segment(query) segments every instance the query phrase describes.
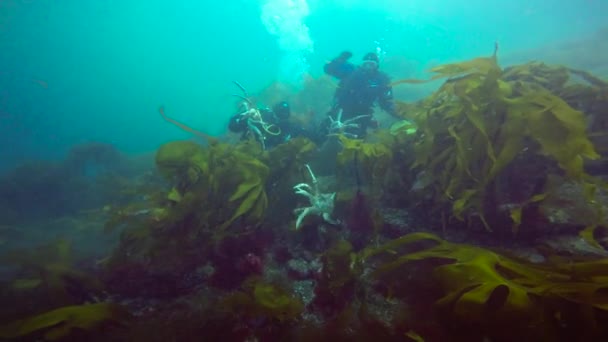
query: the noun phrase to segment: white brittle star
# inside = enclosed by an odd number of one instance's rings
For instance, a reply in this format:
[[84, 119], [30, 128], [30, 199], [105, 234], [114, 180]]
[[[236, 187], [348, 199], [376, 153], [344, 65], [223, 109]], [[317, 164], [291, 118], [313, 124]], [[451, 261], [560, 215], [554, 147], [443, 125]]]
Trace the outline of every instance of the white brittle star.
[[360, 126], [360, 124], [354, 122], [366, 117], [370, 117], [370, 115], [362, 115], [356, 116], [350, 119], [348, 119], [343, 122], [341, 122], [343, 109], [340, 109], [337, 114], [336, 120], [329, 114], [330, 123], [329, 132], [329, 136], [343, 134], [350, 138], [357, 138], [357, 135], [349, 133], [345, 131], [349, 128], [353, 128], [358, 129]]
[[330, 218], [334, 208], [334, 202], [336, 193], [320, 193], [318, 189], [318, 185], [316, 177], [308, 164], [305, 164], [306, 167], [310, 175], [312, 182], [312, 186], [306, 183], [301, 183], [294, 186], [295, 193], [302, 195], [308, 198], [310, 206], [308, 207], [295, 208], [294, 213], [298, 215], [296, 222], [296, 229], [299, 229], [300, 226], [305, 217], [309, 215], [317, 215], [322, 217], [327, 222], [331, 224], [339, 224], [339, 221]]

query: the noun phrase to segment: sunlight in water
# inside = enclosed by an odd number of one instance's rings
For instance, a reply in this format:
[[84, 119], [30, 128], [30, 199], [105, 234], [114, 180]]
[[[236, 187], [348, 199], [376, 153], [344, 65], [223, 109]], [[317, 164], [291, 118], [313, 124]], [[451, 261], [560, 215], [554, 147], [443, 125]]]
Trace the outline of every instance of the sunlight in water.
[[298, 84], [304, 74], [308, 71], [309, 67], [306, 56], [313, 52], [313, 41], [309, 34], [309, 28], [304, 22], [305, 18], [309, 15], [309, 8], [306, 0], [269, 0], [264, 3], [262, 8], [261, 19], [267, 31], [271, 34], [277, 37], [279, 48], [281, 52], [280, 78], [287, 82], [294, 84]]

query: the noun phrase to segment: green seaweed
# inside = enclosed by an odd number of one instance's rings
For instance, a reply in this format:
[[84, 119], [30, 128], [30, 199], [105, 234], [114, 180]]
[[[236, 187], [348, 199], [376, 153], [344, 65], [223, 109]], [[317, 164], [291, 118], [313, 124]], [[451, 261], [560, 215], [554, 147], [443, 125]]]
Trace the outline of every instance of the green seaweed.
[[277, 181], [284, 179], [289, 179], [294, 175], [299, 175], [300, 170], [316, 147], [312, 141], [306, 138], [300, 137], [296, 137], [265, 152], [263, 159], [263, 161], [267, 164], [271, 171], [270, 179]]
[[346, 167], [350, 169], [356, 165], [363, 183], [377, 188], [381, 187], [393, 160], [393, 155], [391, 147], [396, 139], [386, 132], [376, 134], [369, 138], [370, 142], [357, 139], [350, 139], [343, 135], [339, 135], [339, 140], [342, 145], [342, 150], [338, 153], [337, 158], [338, 164]]
[[[429, 233], [414, 233], [391, 241], [382, 246], [363, 251], [360, 256], [367, 264], [376, 265], [372, 277], [389, 286], [401, 286], [404, 274], [417, 263], [428, 261], [432, 271], [432, 280], [440, 283], [444, 295], [436, 300], [437, 309], [448, 318], [466, 326], [477, 326], [486, 333], [503, 334], [505, 330], [498, 330], [497, 323], [504, 324], [503, 328], [512, 329], [511, 336], [519, 336], [529, 329], [543, 336], [555, 336], [561, 325], [580, 323], [564, 321], [567, 314], [588, 313], [589, 307], [604, 312], [608, 311], [608, 300], [605, 273], [608, 269], [608, 260], [581, 262], [541, 264], [533, 264], [507, 257], [480, 247], [447, 242]], [[596, 329], [592, 333], [605, 333], [597, 320], [604, 316], [590, 316], [592, 321], [581, 323], [580, 329]], [[556, 318], [561, 311], [562, 318]]]
[[239, 316], [243, 316], [251, 318], [257, 318], [264, 317], [282, 322], [297, 320], [300, 316], [304, 309], [303, 303], [284, 288], [276, 284], [269, 283], [254, 276], [243, 283], [242, 289], [225, 297], [220, 303], [223, 310]]
[[205, 147], [189, 141], [175, 141], [162, 145], [156, 154], [156, 164], [159, 172], [166, 180], [164, 196], [157, 196], [148, 203], [148, 207], [134, 213], [130, 211], [118, 216], [116, 220], [124, 219], [127, 227], [122, 231], [120, 245], [105, 262], [108, 282], [115, 291], [131, 293], [133, 286], [144, 287], [147, 292], [157, 295], [168, 295], [178, 291], [178, 285], [171, 279], [183, 277], [192, 272], [204, 260], [220, 252], [223, 240], [255, 234], [255, 228], [260, 227], [264, 219], [268, 205], [266, 186], [269, 169], [262, 160], [263, 152], [257, 143], [245, 142], [233, 145], [218, 142]]
[[[430, 192], [436, 194], [435, 199], [440, 205], [451, 206], [452, 215], [461, 220], [477, 216], [487, 229], [492, 229], [485, 219], [484, 206], [492, 202], [486, 197], [491, 196], [497, 180], [522, 151], [543, 156], [557, 162], [569, 178], [594, 183], [584, 172], [584, 161], [600, 158], [586, 132], [585, 114], [571, 106], [544, 86], [555, 84], [559, 87], [565, 83], [563, 72], [553, 72], [539, 73], [530, 65], [504, 71], [498, 65], [495, 56], [441, 66], [430, 70], [436, 74], [432, 79], [450, 77], [435, 94], [414, 106], [401, 106], [400, 115], [415, 122], [418, 129], [415, 145], [416, 159], [411, 168], [424, 172], [431, 181], [426, 182]], [[511, 212], [512, 217], [517, 217], [517, 212]], [[411, 83], [409, 79], [401, 83]]]
[[26, 337], [41, 336], [46, 340], [54, 341], [69, 338], [75, 331], [79, 331], [81, 337], [83, 332], [90, 334], [97, 332], [105, 325], [109, 324], [118, 325], [124, 325], [130, 318], [129, 313], [119, 305], [111, 303], [98, 303], [92, 304], [61, 307], [57, 309], [17, 321], [8, 324], [0, 327], [0, 338], [7, 339], [25, 338]]
[[[270, 170], [265, 164], [255, 157], [252, 145], [245, 143], [235, 147], [225, 144], [215, 144], [206, 148], [188, 141], [166, 143], [157, 152], [156, 161], [159, 171], [170, 181], [175, 185], [173, 196], [182, 199], [175, 205], [180, 208], [185, 215], [191, 206], [204, 206], [206, 213], [201, 214], [201, 224], [208, 225], [215, 225], [218, 230], [224, 230], [239, 218], [246, 218], [252, 222], [259, 222], [263, 217], [268, 204], [265, 189], [265, 182]], [[213, 211], [219, 207], [233, 208], [231, 214], [225, 210]]]
[[75, 268], [73, 261], [71, 243], [67, 240], [61, 239], [46, 245], [39, 246], [35, 249], [26, 251], [18, 250], [9, 252], [2, 257], [3, 261], [18, 266], [18, 276], [12, 281], [12, 288], [19, 295], [29, 295], [35, 298], [39, 298], [38, 303], [41, 307], [75, 304], [90, 298], [82, 298], [83, 293], [89, 296], [101, 293], [103, 286], [96, 278]]
[[323, 268], [318, 278], [313, 305], [326, 315], [331, 317], [355, 310], [351, 306], [358, 296], [357, 289], [360, 284], [358, 277], [362, 271], [357, 255], [353, 250], [351, 243], [345, 240], [339, 240], [326, 251], [324, 253], [322, 257]]
[[326, 287], [331, 293], [336, 294], [355, 280], [355, 275], [357, 274], [356, 265], [356, 255], [353, 251], [352, 245], [347, 240], [341, 240], [337, 242], [323, 255], [322, 260], [324, 266], [321, 276]]

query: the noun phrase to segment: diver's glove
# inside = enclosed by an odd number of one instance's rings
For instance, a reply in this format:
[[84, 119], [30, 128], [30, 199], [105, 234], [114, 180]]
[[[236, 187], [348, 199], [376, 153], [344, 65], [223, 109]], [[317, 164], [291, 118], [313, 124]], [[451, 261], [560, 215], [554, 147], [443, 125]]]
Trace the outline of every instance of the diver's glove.
[[340, 55], [324, 65], [324, 72], [339, 79], [342, 79], [348, 76], [355, 68], [352, 64], [347, 61], [352, 55], [352, 53], [348, 51], [343, 51]]
[[352, 57], [352, 53], [348, 51], [343, 51], [336, 60], [344, 61], [344, 62], [351, 58]]

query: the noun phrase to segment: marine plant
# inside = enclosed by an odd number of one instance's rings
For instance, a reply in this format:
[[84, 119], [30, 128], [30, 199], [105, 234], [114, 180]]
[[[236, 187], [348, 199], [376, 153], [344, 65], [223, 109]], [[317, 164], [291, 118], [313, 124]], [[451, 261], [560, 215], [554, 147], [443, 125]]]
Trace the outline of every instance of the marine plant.
[[119, 246], [106, 261], [107, 279], [110, 287], [116, 291], [129, 294], [135, 289], [141, 288], [153, 295], [164, 296], [187, 291], [196, 286], [196, 269], [202, 266], [220, 252], [219, 246], [229, 238], [239, 240], [240, 236], [254, 233], [263, 221], [267, 207], [266, 182], [269, 172], [268, 167], [258, 158], [262, 153], [259, 145], [252, 142], [245, 142], [234, 146], [221, 143], [216, 143], [205, 147], [191, 141], [176, 141], [162, 145], [156, 153], [156, 163], [158, 171], [165, 179], [167, 184], [164, 196], [151, 198], [147, 207], [138, 211], [136, 215], [119, 215], [113, 225], [120, 225], [121, 217], [129, 223], [122, 233]]
[[253, 318], [264, 318], [281, 322], [293, 321], [299, 318], [304, 309], [303, 303], [285, 288], [277, 284], [267, 282], [257, 277], [251, 277], [243, 283], [241, 290], [228, 295], [219, 303], [222, 309], [242, 317]]
[[[530, 81], [530, 69], [519, 69], [519, 78], [514, 70], [503, 71], [498, 65], [496, 53], [490, 57], [439, 66], [430, 70], [436, 75], [430, 79], [449, 78], [438, 91], [415, 106], [401, 106], [400, 115], [415, 122], [418, 130], [416, 135], [415, 150], [416, 159], [411, 167], [423, 178], [426, 189], [440, 206], [451, 207], [447, 214], [461, 220], [478, 218], [487, 230], [492, 230], [485, 213], [498, 210], [487, 206], [495, 202], [496, 188], [505, 169], [523, 155], [535, 155], [555, 163], [567, 177], [593, 187], [593, 182], [584, 171], [584, 160], [600, 158], [586, 133], [586, 123], [584, 113], [575, 109], [544, 85], [563, 81], [563, 77], [555, 76], [556, 80], [540, 76]], [[510, 215], [513, 219], [513, 231], [517, 230], [520, 224], [521, 210], [527, 205], [542, 200], [542, 188], [518, 195], [518, 204], [510, 208]], [[425, 81], [403, 80], [395, 83], [416, 83]]]
[[318, 279], [318, 283], [315, 289], [315, 296], [313, 305], [326, 315], [332, 317], [336, 315], [349, 306], [350, 302], [354, 299], [358, 281], [357, 276], [361, 273], [360, 265], [357, 261], [357, 255], [353, 250], [351, 243], [346, 240], [339, 240], [324, 253], [322, 257], [323, 267]]
[[40, 246], [30, 251], [17, 250], [6, 252], [1, 261], [17, 267], [16, 276], [11, 285], [11, 292], [15, 298], [29, 298], [25, 300], [20, 300], [19, 306], [11, 308], [17, 312], [46, 309], [59, 306], [78, 304], [91, 299], [102, 292], [103, 286], [95, 277], [76, 268], [73, 261], [71, 243], [67, 240], [62, 239]]
[[446, 328], [453, 330], [458, 339], [475, 340], [487, 337], [493, 340], [511, 340], [516, 337], [543, 340], [557, 340], [560, 335], [578, 339], [582, 337], [593, 339], [608, 336], [606, 325], [608, 301], [605, 273], [608, 268], [607, 260], [571, 262], [551, 262], [543, 264], [535, 264], [503, 255], [481, 247], [447, 242], [429, 233], [413, 233], [391, 241], [379, 247], [371, 247], [359, 254], [359, 258], [374, 269], [372, 277], [389, 288], [392, 295], [407, 296], [407, 291], [401, 290], [410, 282], [420, 279], [431, 284], [438, 283], [442, 292], [435, 301], [436, 312]]
[[339, 140], [342, 146], [342, 149], [337, 157], [338, 164], [350, 168], [357, 167], [362, 183], [379, 190], [381, 189], [387, 172], [391, 164], [393, 155], [391, 149], [394, 142], [392, 136], [384, 133], [377, 133], [367, 141], [356, 139], [351, 139], [343, 135], [339, 135]]
[[185, 131], [193, 134], [201, 138], [205, 141], [210, 144], [215, 144], [217, 141], [217, 139], [205, 133], [195, 129], [177, 120], [170, 117], [166, 114], [164, 106], [159, 106], [159, 112], [162, 118], [166, 121], [176, 126]]
[[291, 178], [295, 175], [299, 176], [302, 167], [316, 147], [312, 141], [303, 137], [297, 137], [264, 152], [262, 159], [267, 164], [270, 169], [270, 173], [269, 182], [277, 183], [284, 179], [291, 180], [286, 185], [287, 189], [292, 182]]
[[198, 206], [197, 215], [201, 216], [196, 224], [221, 231], [227, 228], [238, 219], [248, 224], [257, 224], [263, 217], [267, 204], [265, 183], [270, 169], [255, 156], [256, 150], [255, 145], [246, 143], [235, 146], [231, 146], [227, 144], [217, 144], [204, 148], [192, 142], [184, 141], [166, 143], [157, 152], [156, 163], [159, 170], [168, 180], [174, 184], [174, 189], [170, 192], [177, 200], [172, 211], [177, 213], [181, 210], [193, 210], [192, 206]]
[[273, 225], [279, 225], [292, 219], [292, 210], [296, 206], [297, 198], [292, 189], [293, 184], [301, 182], [305, 175], [304, 166], [312, 153], [315, 151], [316, 146], [311, 140], [301, 137], [297, 137], [270, 149], [266, 150], [260, 159], [269, 167], [270, 172], [267, 179], [267, 183], [269, 202], [269, 210], [274, 214], [266, 217], [265, 221]]
[[509, 67], [504, 70], [503, 80], [512, 81], [521, 80], [531, 83], [539, 84], [561, 98], [572, 107], [585, 113], [587, 120], [588, 135], [599, 153], [604, 155], [608, 148], [606, 141], [608, 126], [608, 120], [604, 114], [608, 107], [608, 82], [597, 77], [585, 71], [573, 69], [563, 66], [550, 66], [540, 62], [530, 62], [525, 64]]
[[91, 340], [94, 336], [93, 334], [98, 333], [103, 329], [109, 325], [118, 326], [124, 326], [130, 319], [130, 314], [119, 305], [111, 303], [96, 303], [94, 304], [88, 304], [62, 307], [30, 317], [7, 324], [0, 327], [0, 338], [5, 339], [16, 339], [39, 340], [42, 338], [47, 341], [64, 340]]

